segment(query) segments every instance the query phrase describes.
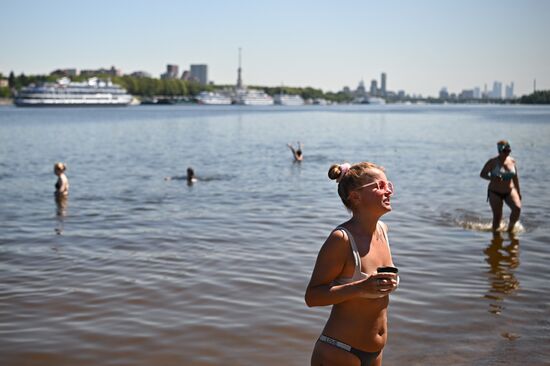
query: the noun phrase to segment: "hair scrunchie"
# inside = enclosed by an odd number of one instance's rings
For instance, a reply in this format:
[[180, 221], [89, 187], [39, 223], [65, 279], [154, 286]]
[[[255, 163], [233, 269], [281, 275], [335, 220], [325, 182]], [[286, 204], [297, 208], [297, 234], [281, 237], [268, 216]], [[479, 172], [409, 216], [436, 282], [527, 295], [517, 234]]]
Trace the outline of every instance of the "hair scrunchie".
[[340, 165], [341, 172], [339, 177], [336, 180], [337, 183], [339, 183], [349, 170], [351, 167], [352, 166], [348, 163], [345, 163]]

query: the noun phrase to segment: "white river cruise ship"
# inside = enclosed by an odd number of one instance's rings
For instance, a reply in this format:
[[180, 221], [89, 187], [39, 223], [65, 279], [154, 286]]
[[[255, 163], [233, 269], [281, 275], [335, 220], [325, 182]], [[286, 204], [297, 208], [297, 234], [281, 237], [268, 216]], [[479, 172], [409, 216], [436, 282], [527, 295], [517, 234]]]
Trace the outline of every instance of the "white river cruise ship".
[[203, 91], [195, 98], [199, 104], [210, 105], [229, 105], [233, 103], [230, 96], [216, 92], [211, 92]]
[[235, 99], [234, 100], [235, 104], [246, 105], [253, 105], [258, 106], [273, 105], [274, 103], [273, 98], [262, 90], [243, 88], [237, 88], [235, 95]]
[[45, 83], [41, 85], [33, 85], [22, 88], [15, 98], [15, 104], [18, 106], [125, 106], [131, 104], [133, 97], [126, 90], [119, 86], [112, 83], [110, 80], [104, 81], [94, 77], [85, 82], [73, 82], [67, 78], [60, 79], [55, 83]]

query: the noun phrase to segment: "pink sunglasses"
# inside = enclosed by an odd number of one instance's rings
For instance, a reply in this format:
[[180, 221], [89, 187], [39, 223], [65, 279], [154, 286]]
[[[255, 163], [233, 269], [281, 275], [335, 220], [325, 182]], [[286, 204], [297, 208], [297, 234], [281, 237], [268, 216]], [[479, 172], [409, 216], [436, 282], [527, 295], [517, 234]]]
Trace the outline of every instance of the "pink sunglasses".
[[394, 194], [394, 187], [392, 182], [390, 181], [384, 181], [380, 180], [363, 185], [355, 189], [355, 190], [359, 190], [372, 185], [376, 185], [378, 190], [382, 190], [387, 191], [391, 194]]

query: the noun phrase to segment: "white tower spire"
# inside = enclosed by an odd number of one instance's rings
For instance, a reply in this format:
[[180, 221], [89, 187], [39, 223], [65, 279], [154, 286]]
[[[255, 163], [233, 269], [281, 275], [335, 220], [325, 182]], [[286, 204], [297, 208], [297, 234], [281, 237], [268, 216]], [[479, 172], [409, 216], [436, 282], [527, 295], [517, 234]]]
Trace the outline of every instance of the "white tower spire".
[[241, 72], [242, 74], [241, 61], [241, 48], [239, 48], [239, 63], [238, 72], [237, 87], [238, 89], [242, 88], [242, 79]]

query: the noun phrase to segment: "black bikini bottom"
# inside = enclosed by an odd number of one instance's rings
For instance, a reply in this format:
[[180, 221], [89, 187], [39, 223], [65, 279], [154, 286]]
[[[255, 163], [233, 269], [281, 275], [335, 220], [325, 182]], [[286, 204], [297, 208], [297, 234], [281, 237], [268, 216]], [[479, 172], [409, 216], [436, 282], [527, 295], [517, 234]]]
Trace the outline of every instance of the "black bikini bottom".
[[370, 366], [374, 362], [381, 352], [382, 351], [374, 352], [370, 352], [362, 351], [358, 349], [352, 347], [345, 343], [339, 341], [330, 337], [324, 335], [319, 336], [319, 341], [323, 342], [336, 347], [342, 349], [355, 355], [361, 362], [361, 366]]
[[491, 193], [497, 196], [503, 200], [505, 200], [511, 195], [511, 191], [504, 193], [498, 192], [491, 190], [488, 189], [487, 197], [487, 201], [489, 201], [489, 196]]

